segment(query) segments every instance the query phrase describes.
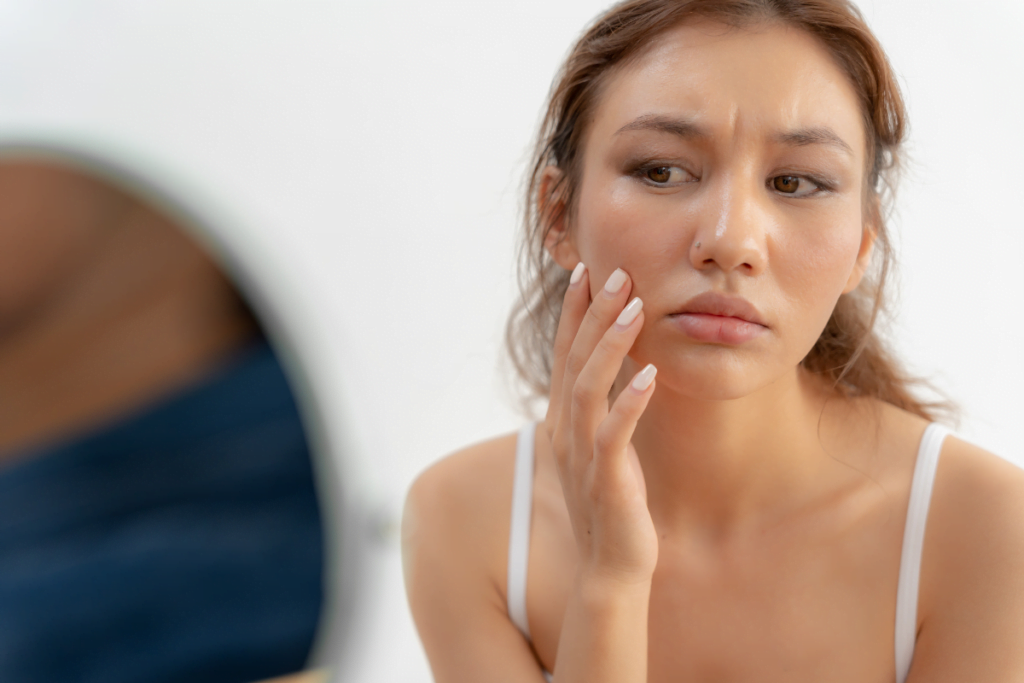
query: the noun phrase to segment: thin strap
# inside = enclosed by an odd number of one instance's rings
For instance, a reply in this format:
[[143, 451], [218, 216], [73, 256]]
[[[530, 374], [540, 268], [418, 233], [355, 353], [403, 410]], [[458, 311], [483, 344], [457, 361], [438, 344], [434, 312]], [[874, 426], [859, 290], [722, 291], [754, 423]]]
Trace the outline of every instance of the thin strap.
[[925, 529], [935, 475], [942, 444], [949, 430], [934, 422], [926, 428], [921, 439], [913, 476], [903, 541], [897, 593], [895, 631], [896, 683], [903, 683], [907, 677], [913, 656], [917, 629], [917, 609], [921, 560]]
[[522, 428], [517, 436], [509, 541], [507, 591], [507, 605], [510, 618], [528, 640], [530, 638], [526, 609], [526, 589], [531, 516], [534, 457], [533, 448], [536, 423], [530, 422]]

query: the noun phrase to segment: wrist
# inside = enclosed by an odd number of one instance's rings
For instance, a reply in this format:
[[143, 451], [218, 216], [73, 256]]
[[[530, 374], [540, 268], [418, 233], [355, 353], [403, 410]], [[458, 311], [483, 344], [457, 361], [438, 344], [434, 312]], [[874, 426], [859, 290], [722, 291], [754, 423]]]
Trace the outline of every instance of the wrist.
[[596, 605], [634, 602], [640, 600], [646, 605], [650, 595], [653, 575], [644, 573], [639, 574], [615, 572], [597, 568], [584, 568], [577, 572], [575, 583], [576, 589], [582, 599], [588, 604]]

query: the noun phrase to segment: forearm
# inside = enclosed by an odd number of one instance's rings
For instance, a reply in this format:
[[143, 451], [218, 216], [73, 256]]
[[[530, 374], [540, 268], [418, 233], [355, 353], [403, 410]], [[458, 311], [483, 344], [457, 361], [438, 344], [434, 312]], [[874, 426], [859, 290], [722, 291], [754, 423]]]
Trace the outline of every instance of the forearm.
[[554, 678], [555, 683], [645, 683], [647, 672], [647, 643], [649, 602], [651, 586], [650, 581], [628, 583], [579, 573], [576, 577], [566, 610], [559, 642]]

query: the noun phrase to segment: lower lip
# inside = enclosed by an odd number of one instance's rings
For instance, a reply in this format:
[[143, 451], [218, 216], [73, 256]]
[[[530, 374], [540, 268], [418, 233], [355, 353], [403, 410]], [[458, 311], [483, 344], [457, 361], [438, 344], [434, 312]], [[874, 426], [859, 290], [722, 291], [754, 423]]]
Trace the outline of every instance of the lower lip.
[[767, 327], [738, 318], [696, 313], [684, 313], [669, 316], [669, 318], [680, 330], [693, 339], [701, 342], [734, 345], [742, 344], [755, 338], [767, 331]]

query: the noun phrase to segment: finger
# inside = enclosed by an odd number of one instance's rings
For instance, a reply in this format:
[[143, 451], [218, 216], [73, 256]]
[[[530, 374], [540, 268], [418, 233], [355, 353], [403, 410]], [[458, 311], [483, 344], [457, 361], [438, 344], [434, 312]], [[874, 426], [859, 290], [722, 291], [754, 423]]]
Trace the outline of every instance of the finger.
[[547, 420], [550, 428], [556, 424], [560, 413], [563, 377], [567, 356], [582, 321], [590, 304], [589, 271], [581, 261], [575, 268], [570, 279], [570, 283], [563, 298], [563, 302], [554, 344]]
[[[611, 275], [600, 292], [593, 298], [579, 327], [566, 358], [561, 387], [561, 408], [563, 421], [567, 418], [573, 419], [574, 389], [577, 379], [602, 337], [623, 310], [632, 285], [627, 273], [617, 268]], [[607, 403], [598, 417], [598, 422], [607, 410]], [[589, 436], [585, 443], [591, 442]]]
[[[594, 453], [595, 474], [597, 478], [608, 477], [617, 478], [639, 467], [639, 463], [631, 463], [628, 459], [628, 447], [639, 419], [646, 408], [655, 388], [654, 379], [657, 371], [654, 365], [648, 364], [632, 378], [630, 382], [619, 394], [606, 417], [595, 432]], [[639, 487], [643, 488], [643, 475], [632, 472]]]
[[642, 301], [635, 297], [620, 313], [613, 324], [608, 328], [599, 340], [584, 367], [576, 379], [572, 393], [572, 422], [574, 439], [585, 440], [593, 444], [596, 431], [609, 412], [608, 397], [615, 379], [621, 370], [622, 363], [636, 339], [643, 325]]

